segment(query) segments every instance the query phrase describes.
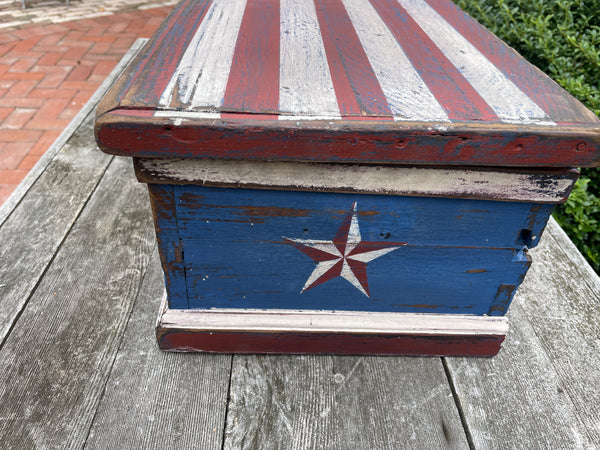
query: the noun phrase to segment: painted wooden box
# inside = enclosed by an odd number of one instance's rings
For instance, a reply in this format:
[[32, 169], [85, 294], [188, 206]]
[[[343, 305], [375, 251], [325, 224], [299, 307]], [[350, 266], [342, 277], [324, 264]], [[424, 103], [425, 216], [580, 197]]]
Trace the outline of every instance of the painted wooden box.
[[446, 355], [495, 355], [508, 330], [507, 309], [530, 264], [528, 249], [536, 245], [555, 204], [565, 201], [578, 175], [574, 167], [599, 165], [600, 124], [597, 118], [563, 90], [447, 0], [183, 0], [103, 100], [97, 111], [96, 137], [102, 151], [133, 157], [138, 180], [148, 183], [167, 292], [158, 318], [157, 335], [161, 349], [186, 351]]

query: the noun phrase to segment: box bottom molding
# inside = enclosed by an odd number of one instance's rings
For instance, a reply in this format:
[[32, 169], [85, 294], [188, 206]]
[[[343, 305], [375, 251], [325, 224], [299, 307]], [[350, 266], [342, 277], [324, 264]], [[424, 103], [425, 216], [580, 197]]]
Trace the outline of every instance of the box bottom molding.
[[236, 309], [170, 309], [165, 295], [157, 320], [156, 331], [159, 348], [168, 351], [233, 353], [328, 354], [364, 354], [430, 356], [478, 356], [487, 357], [496, 355], [508, 331], [508, 318], [500, 317], [447, 314], [382, 313], [348, 311], [264, 310]]

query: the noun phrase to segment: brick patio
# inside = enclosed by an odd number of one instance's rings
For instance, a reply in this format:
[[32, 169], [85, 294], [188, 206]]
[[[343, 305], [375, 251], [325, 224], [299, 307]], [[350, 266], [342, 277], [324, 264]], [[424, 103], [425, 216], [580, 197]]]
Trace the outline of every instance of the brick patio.
[[112, 13], [97, 2], [72, 2], [70, 9], [58, 3], [34, 6], [21, 13], [20, 3], [13, 2], [11, 10], [0, 11], [0, 103], [0, 204], [2, 204], [96, 90], [137, 38], [150, 37], [171, 9], [169, 5], [150, 8], [148, 3], [140, 5], [133, 0], [116, 2], [124, 11]]

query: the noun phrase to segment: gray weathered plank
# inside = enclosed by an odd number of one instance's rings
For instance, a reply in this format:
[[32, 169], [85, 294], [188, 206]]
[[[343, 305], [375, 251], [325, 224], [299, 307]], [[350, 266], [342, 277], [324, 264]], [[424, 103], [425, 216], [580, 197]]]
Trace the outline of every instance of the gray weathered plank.
[[228, 393], [232, 355], [165, 353], [158, 349], [154, 332], [156, 317], [164, 288], [164, 282], [157, 251], [155, 251], [139, 294], [95, 419], [85, 448], [93, 449], [119, 448], [134, 449], [192, 448], [205, 449], [216, 449], [221, 447]]
[[561, 231], [552, 220], [538, 247], [532, 251], [533, 264], [509, 311], [511, 328], [500, 354], [490, 359], [447, 358], [447, 364], [475, 448], [489, 449], [518, 448], [588, 448], [600, 445], [598, 431], [600, 422], [598, 414], [600, 377], [600, 359], [598, 355], [598, 321], [600, 315], [593, 305], [598, 302], [598, 279], [575, 249], [567, 238], [558, 243], [556, 236]]
[[324, 448], [333, 449], [468, 448], [465, 434], [441, 362], [439, 358], [311, 356], [240, 356], [234, 356], [229, 407], [224, 444], [226, 449], [269, 449], [273, 448], [302, 449]]
[[17, 318], [69, 230], [85, 205], [112, 158], [99, 152], [92, 138], [93, 109], [99, 97], [103, 95], [127, 62], [134, 56], [144, 41], [139, 41], [124, 57], [117, 67], [30, 173], [14, 194], [0, 209], [0, 297], [0, 343], [4, 340], [13, 322]]
[[561, 381], [561, 387], [574, 403], [578, 417], [583, 421], [585, 433], [595, 448], [600, 446], [600, 279], [556, 222], [551, 221], [548, 226], [545, 242], [536, 250], [534, 256], [540, 263], [533, 266], [527, 282], [523, 289], [524, 299], [520, 304], [527, 318], [532, 324], [544, 350], [549, 355]]
[[155, 242], [146, 189], [134, 181], [130, 160], [114, 158], [95, 192], [61, 246], [0, 351], [0, 418], [0, 441], [5, 448], [35, 447], [39, 448], [80, 447], [85, 440], [147, 266]]
[[81, 212], [110, 162], [111, 158], [98, 151], [91, 138], [93, 117], [90, 115], [84, 124], [57, 155], [0, 229], [0, 305], [0, 341], [4, 340], [13, 322], [26, 304], [33, 290], [51, 261], [60, 245]]

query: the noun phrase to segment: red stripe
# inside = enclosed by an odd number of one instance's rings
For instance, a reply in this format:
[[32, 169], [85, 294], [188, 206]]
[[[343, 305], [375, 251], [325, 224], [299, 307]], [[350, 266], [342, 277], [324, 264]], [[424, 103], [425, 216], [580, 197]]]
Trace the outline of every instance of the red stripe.
[[165, 21], [160, 30], [156, 33], [148, 44], [149, 50], [144, 52], [145, 56], [136, 63], [137, 68], [127, 89], [129, 91], [134, 93], [133, 103], [138, 107], [142, 103], [151, 106], [156, 106], [179, 63], [180, 59], [187, 48], [201, 22], [204, 18], [213, 0], [189, 0], [181, 2]]
[[221, 117], [224, 119], [250, 120], [277, 120], [280, 116], [277, 114], [261, 114], [239, 113], [221, 113]]
[[450, 1], [444, 0], [426, 0], [446, 21], [456, 29], [476, 48], [484, 55], [510, 80], [522, 91], [528, 96], [555, 122], [599, 122], [596, 117], [555, 83], [526, 61], [516, 52], [493, 35]]
[[407, 55], [416, 70], [445, 110], [451, 120], [465, 121], [472, 120], [499, 121], [498, 117], [492, 109], [414, 20], [396, 0], [370, 0], [373, 5]]
[[333, 83], [337, 98], [340, 111], [342, 116], [392, 116], [392, 112], [351, 21], [343, 5], [341, 0], [315, 0], [316, 9]]
[[280, 5], [278, 0], [248, 0], [240, 28], [223, 103], [223, 109], [242, 112], [261, 113], [276, 113], [278, 109], [279, 95], [279, 43]]

